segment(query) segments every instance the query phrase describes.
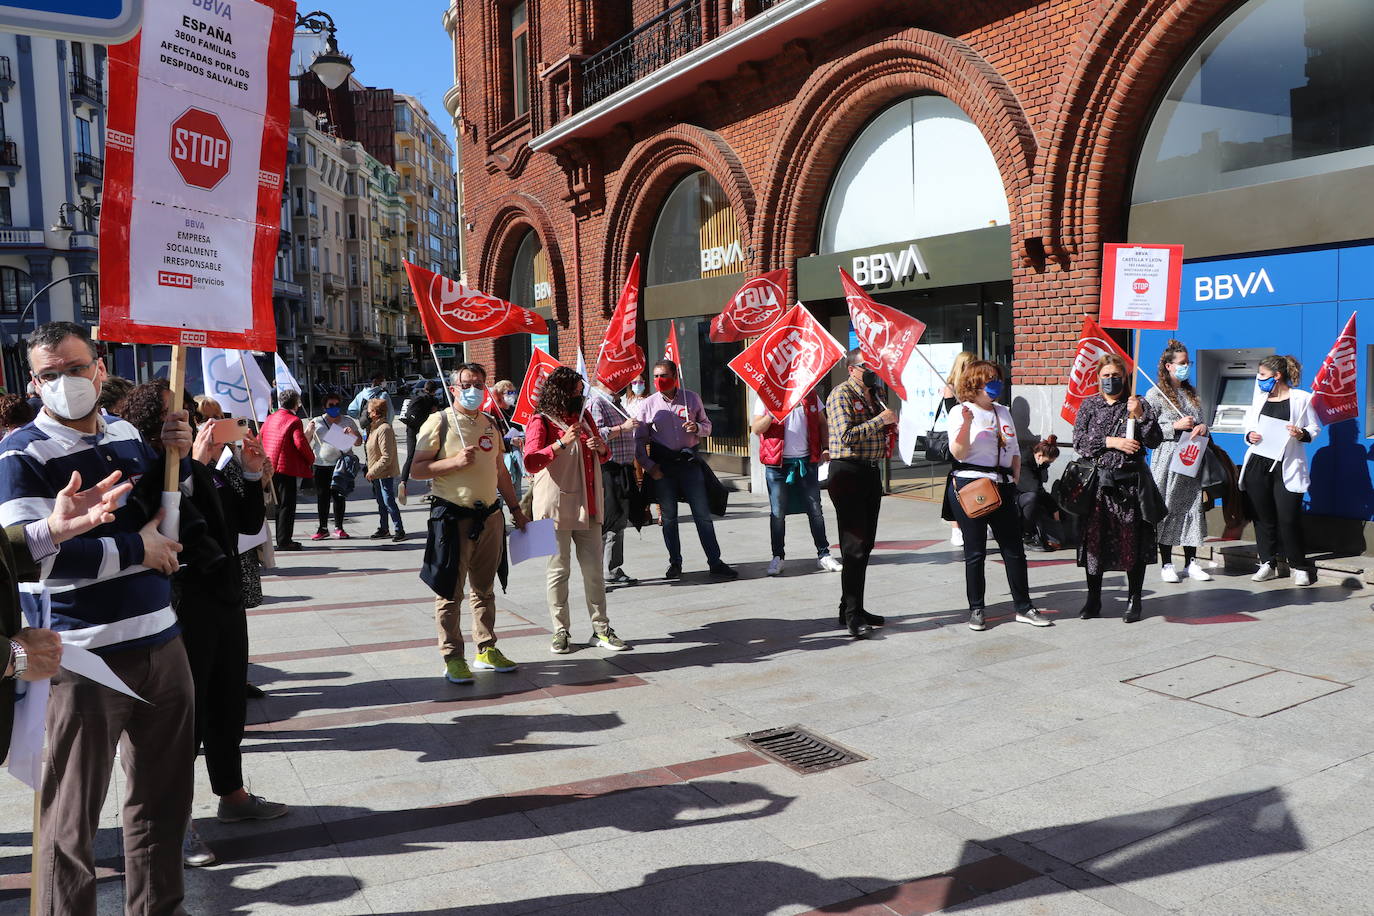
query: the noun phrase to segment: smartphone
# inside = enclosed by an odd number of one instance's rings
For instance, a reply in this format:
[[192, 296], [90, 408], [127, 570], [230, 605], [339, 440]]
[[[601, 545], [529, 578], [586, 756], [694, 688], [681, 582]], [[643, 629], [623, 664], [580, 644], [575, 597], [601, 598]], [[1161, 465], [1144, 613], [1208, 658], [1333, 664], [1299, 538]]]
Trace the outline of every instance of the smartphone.
[[248, 431], [248, 422], [246, 418], [224, 418], [213, 421], [212, 443], [222, 445], [242, 440]]

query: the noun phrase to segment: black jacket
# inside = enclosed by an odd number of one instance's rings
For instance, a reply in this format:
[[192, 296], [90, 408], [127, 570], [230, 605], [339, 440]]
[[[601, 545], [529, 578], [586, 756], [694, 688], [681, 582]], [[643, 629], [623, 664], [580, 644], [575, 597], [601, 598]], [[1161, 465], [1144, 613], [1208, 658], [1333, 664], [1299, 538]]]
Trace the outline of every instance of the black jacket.
[[[192, 460], [191, 465], [192, 493], [183, 503], [189, 502], [204, 519], [206, 525], [202, 539], [173, 579], [173, 605], [183, 623], [187, 613], [209, 607], [242, 609], [243, 603], [241, 570], [238, 561], [238, 536], [257, 533], [265, 521], [265, 507], [262, 488], [256, 481], [245, 481], [244, 493], [240, 495], [221, 472]], [[192, 545], [183, 544], [183, 558], [188, 556], [184, 549]]]
[[1050, 465], [1040, 466], [1036, 461], [1030, 447], [1022, 450], [1020, 469], [1020, 474], [1017, 486], [1020, 493], [1035, 493], [1043, 490], [1047, 487]]
[[429, 416], [433, 413], [437, 406], [437, 400], [433, 395], [422, 393], [413, 397], [410, 401], [406, 411], [402, 418], [402, 422], [412, 431], [417, 432]]

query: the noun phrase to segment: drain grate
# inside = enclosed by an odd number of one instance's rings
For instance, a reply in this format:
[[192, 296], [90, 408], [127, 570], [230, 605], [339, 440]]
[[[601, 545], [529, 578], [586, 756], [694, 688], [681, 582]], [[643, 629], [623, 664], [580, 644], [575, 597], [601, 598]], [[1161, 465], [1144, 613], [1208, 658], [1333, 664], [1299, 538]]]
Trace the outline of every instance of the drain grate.
[[824, 771], [863, 760], [868, 758], [797, 725], [759, 731], [735, 737], [734, 740], [803, 775]]

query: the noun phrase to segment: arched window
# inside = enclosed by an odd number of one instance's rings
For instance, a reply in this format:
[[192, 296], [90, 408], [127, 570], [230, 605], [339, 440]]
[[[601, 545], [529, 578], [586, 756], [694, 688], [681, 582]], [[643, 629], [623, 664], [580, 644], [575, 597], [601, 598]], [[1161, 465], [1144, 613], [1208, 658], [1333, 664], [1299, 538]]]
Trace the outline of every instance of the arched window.
[[1374, 164], [1374, 6], [1367, 0], [1249, 0], [1211, 32], [1184, 65], [1163, 98], [1143, 143], [1132, 192], [1133, 205], [1334, 172]]
[[9, 314], [19, 314], [33, 296], [33, 285], [29, 274], [16, 268], [0, 266], [0, 313]]
[[853, 141], [833, 179], [821, 223], [818, 252], [824, 254], [885, 245], [889, 243], [1008, 224], [1009, 212], [1002, 178], [991, 150], [977, 126], [955, 103], [939, 95], [920, 95], [901, 100], [879, 113]]
[[553, 290], [547, 254], [536, 232], [531, 230], [526, 233], [517, 250], [513, 264], [510, 297], [511, 302], [529, 309], [551, 307], [553, 303]]
[[659, 285], [713, 277], [736, 273], [744, 269], [745, 262], [737, 216], [721, 185], [707, 172], [699, 170], [686, 175], [674, 186], [665, 200], [653, 230], [644, 282], [648, 285]]

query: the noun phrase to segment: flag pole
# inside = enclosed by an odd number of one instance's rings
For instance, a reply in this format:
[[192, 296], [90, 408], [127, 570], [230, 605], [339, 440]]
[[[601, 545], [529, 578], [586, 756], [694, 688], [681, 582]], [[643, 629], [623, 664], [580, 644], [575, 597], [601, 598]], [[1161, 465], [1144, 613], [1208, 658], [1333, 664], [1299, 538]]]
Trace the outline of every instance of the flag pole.
[[[453, 398], [452, 393], [444, 377], [444, 371], [439, 359], [434, 343], [427, 336], [427, 341], [438, 372], [440, 377], [441, 387], [445, 394], [449, 408], [453, 414], [455, 423], [455, 428], [458, 433], [462, 447], [467, 448], [466, 443], [459, 420], [459, 416]], [[438, 446], [441, 450], [444, 444], [440, 442]]]
[[[244, 382], [245, 389], [248, 393], [250, 420], [254, 436], [259, 435], [259, 422], [256, 417], [256, 406], [253, 391], [244, 363], [245, 359], [253, 359], [250, 351], [239, 350], [240, 367]], [[270, 393], [269, 395], [269, 408], [270, 406]]]
[[[180, 453], [175, 448], [166, 448], [164, 454], [165, 461], [162, 505], [165, 515], [159, 529], [164, 536], [175, 540], [179, 535], [180, 481]], [[185, 345], [177, 344], [171, 346], [171, 361], [169, 371], [169, 378], [171, 398], [171, 411], [179, 411], [183, 409], [185, 390], [185, 370], [187, 349]]]

